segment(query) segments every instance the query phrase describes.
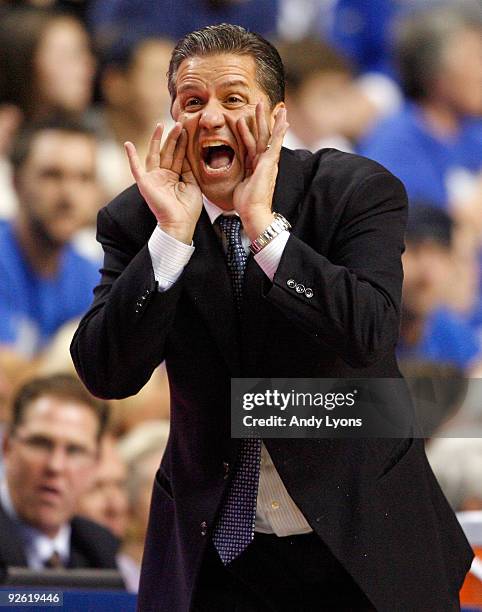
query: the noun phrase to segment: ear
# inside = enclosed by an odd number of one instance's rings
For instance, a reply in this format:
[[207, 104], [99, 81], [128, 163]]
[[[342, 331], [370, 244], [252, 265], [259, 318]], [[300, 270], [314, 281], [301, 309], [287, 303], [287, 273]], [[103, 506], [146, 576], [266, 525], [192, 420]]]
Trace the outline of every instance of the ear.
[[271, 133], [273, 129], [276, 116], [279, 110], [283, 108], [287, 108], [284, 102], [280, 102], [275, 105], [275, 107], [271, 110], [270, 115], [270, 131]]

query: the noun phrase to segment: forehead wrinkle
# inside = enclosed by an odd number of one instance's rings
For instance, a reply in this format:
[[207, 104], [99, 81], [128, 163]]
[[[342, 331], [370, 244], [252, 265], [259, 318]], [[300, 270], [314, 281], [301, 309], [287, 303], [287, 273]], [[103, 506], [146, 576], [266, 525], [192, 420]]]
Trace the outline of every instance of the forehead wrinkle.
[[249, 89], [249, 85], [242, 79], [232, 79], [227, 81], [220, 84], [219, 85], [220, 88], [232, 88], [243, 87], [241, 88]]
[[[250, 90], [251, 89], [246, 81], [242, 79], [231, 79], [227, 81], [215, 85], [217, 88], [221, 89], [242, 88], [246, 90]], [[200, 87], [194, 83], [185, 83], [178, 88], [178, 94], [181, 94], [187, 91], [191, 91]]]
[[[249, 55], [227, 54], [222, 53], [220, 54], [211, 54], [199, 56], [197, 55], [186, 58], [180, 65], [177, 70], [176, 79], [177, 82], [191, 79], [211, 83], [223, 78], [243, 82], [249, 81], [252, 77], [257, 78], [257, 67], [255, 59]], [[214, 58], [220, 58], [219, 64], [214, 71], [210, 61]], [[178, 94], [182, 85], [177, 88]], [[215, 74], [213, 78], [213, 70]]]

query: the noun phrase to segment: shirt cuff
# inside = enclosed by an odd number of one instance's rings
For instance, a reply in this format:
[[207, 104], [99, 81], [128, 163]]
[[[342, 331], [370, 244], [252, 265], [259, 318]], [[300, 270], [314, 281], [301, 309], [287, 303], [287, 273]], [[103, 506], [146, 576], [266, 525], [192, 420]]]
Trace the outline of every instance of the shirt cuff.
[[148, 242], [148, 248], [152, 263], [155, 278], [158, 283], [159, 291], [164, 291], [170, 288], [178, 279], [183, 271], [185, 266], [189, 261], [194, 251], [194, 246], [183, 243], [174, 238], [165, 232], [157, 225]]
[[290, 236], [289, 230], [284, 230], [270, 242], [258, 253], [253, 258], [272, 282], [287, 242]]

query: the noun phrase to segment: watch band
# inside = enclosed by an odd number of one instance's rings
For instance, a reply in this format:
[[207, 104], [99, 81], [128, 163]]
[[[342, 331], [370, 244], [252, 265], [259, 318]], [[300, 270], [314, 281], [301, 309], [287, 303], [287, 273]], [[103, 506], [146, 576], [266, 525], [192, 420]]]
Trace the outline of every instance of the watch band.
[[285, 230], [289, 230], [291, 226], [287, 219], [279, 213], [275, 212], [273, 221], [256, 239], [252, 241], [249, 247], [252, 254], [255, 255], [258, 253], [277, 236]]

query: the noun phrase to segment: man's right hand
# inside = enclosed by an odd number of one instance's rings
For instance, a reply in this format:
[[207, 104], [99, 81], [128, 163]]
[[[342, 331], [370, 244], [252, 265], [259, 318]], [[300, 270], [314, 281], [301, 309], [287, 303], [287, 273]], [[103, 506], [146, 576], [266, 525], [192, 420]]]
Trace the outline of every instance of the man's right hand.
[[163, 130], [162, 124], [157, 124], [151, 139], [144, 169], [141, 164], [134, 143], [126, 142], [124, 146], [127, 154], [131, 171], [141, 193], [155, 217], [161, 229], [176, 239], [187, 244], [191, 244], [194, 230], [202, 209], [202, 197], [201, 192], [186, 156], [187, 142], [188, 138], [186, 130], [182, 128], [182, 124], [178, 122], [169, 133], [164, 144], [161, 149], [161, 141]]

